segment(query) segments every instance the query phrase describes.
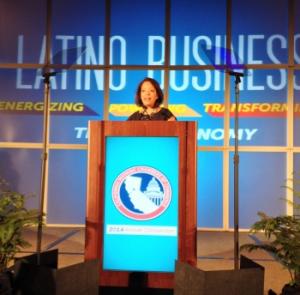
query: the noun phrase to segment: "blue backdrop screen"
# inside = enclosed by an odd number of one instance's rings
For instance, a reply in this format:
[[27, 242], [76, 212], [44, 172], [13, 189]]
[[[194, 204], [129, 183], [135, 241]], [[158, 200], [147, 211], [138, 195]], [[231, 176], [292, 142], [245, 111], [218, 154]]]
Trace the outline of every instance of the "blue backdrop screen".
[[[227, 148], [228, 142], [224, 142], [225, 131], [229, 131], [229, 146], [233, 146], [235, 137], [234, 130], [234, 78], [230, 76], [229, 90], [230, 104], [225, 100], [227, 93], [225, 88], [226, 76], [219, 66], [227, 62], [221, 54], [226, 47], [227, 0], [196, 1], [192, 0], [171, 0], [169, 14], [165, 14], [168, 2], [159, 0], [148, 1], [128, 0], [87, 0], [83, 1], [53, 0], [51, 4], [51, 51], [50, 62], [57, 75], [51, 78], [50, 144], [61, 144], [71, 156], [65, 162], [81, 171], [76, 177], [84, 184], [86, 176], [86, 156], [84, 152], [78, 154], [68, 150], [68, 145], [87, 144], [88, 120], [104, 120], [107, 111], [109, 120], [124, 120], [136, 110], [134, 99], [137, 84], [146, 76], [156, 78], [168, 97], [168, 106], [179, 120], [194, 120], [198, 122], [197, 138], [199, 147]], [[239, 113], [240, 123], [238, 133], [240, 145], [247, 147], [276, 147], [283, 148], [290, 144], [287, 140], [288, 73], [287, 69], [289, 41], [289, 21], [294, 24], [294, 63], [300, 64], [300, 1], [295, 1], [294, 20], [289, 20], [289, 7], [286, 0], [257, 0], [247, 1], [233, 0], [231, 7], [231, 30], [232, 44], [228, 52], [234, 64], [248, 69], [240, 84], [240, 106]], [[0, 1], [0, 83], [0, 142], [12, 144], [40, 144], [43, 139], [43, 110], [44, 88], [42, 73], [46, 49], [47, 0], [15, 0], [11, 1]], [[223, 218], [222, 195], [220, 191], [224, 154], [209, 154], [199, 155], [200, 163], [199, 171], [198, 226], [221, 227]], [[75, 212], [70, 218], [66, 203], [58, 219], [54, 218], [57, 204], [68, 191], [67, 183], [56, 170], [63, 168], [57, 163], [49, 163], [49, 206], [51, 221], [82, 223], [84, 218], [82, 209], [74, 208]], [[300, 79], [299, 70], [295, 70], [293, 83], [294, 105], [294, 146], [300, 146], [299, 118], [300, 102]], [[268, 189], [265, 181], [260, 187], [252, 186], [254, 195], [262, 195], [242, 222], [246, 227], [253, 219], [258, 207], [262, 207], [273, 192], [268, 191], [268, 198], [259, 189]], [[285, 168], [285, 157], [263, 157], [278, 181], [284, 177], [277, 167], [278, 162]], [[170, 61], [166, 64], [165, 46], [166, 15], [170, 16]], [[202, 185], [207, 175], [215, 177], [219, 186]], [[217, 168], [201, 178], [201, 173], [207, 169], [208, 160], [212, 160]], [[84, 188], [76, 192], [76, 204], [83, 204], [85, 199]], [[252, 178], [255, 168], [242, 170], [241, 177]], [[49, 162], [56, 161], [64, 153], [52, 152]], [[281, 204], [272, 203], [272, 212], [282, 212]], [[168, 85], [164, 85], [165, 69], [169, 70]], [[207, 205], [215, 210], [216, 218], [205, 209]], [[105, 68], [108, 69], [107, 93], [105, 87]], [[105, 39], [107, 20], [109, 20], [109, 38]], [[193, 66], [188, 69], [169, 68], [173, 66]], [[110, 3], [110, 18], [107, 13], [106, 3]], [[64, 70], [57, 68], [54, 64], [63, 64]], [[260, 156], [252, 159], [254, 164], [258, 162]]]

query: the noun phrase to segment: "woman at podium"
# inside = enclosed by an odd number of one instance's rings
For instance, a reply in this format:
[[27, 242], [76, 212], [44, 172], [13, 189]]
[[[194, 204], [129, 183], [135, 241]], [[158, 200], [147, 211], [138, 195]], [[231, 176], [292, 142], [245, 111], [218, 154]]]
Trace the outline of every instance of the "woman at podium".
[[135, 112], [128, 117], [129, 121], [147, 120], [164, 121], [175, 121], [176, 118], [168, 108], [161, 107], [164, 98], [162, 89], [160, 88], [159, 83], [155, 80], [151, 78], [147, 77], [140, 82], [136, 91], [135, 102], [137, 106], [141, 107], [141, 109]]

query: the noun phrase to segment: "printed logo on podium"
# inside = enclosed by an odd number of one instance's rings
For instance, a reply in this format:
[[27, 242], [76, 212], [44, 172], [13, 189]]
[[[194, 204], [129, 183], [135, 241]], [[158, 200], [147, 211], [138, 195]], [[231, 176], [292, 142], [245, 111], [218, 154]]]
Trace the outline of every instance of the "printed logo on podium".
[[122, 214], [131, 219], [140, 220], [147, 220], [156, 218], [164, 212], [168, 207], [171, 201], [171, 197], [172, 193], [170, 184], [166, 176], [156, 169], [146, 166], [134, 166], [122, 172], [114, 181], [112, 189], [112, 198], [116, 207]]

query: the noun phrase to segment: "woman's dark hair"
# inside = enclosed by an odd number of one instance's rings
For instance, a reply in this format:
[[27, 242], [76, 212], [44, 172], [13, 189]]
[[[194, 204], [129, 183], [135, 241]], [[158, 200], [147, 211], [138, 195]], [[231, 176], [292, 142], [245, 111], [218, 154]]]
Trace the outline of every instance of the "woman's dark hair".
[[143, 79], [139, 84], [136, 91], [135, 100], [136, 105], [143, 107], [144, 107], [143, 102], [142, 104], [141, 96], [140, 96], [142, 84], [145, 82], [149, 82], [153, 85], [156, 90], [158, 98], [155, 103], [154, 107], [159, 107], [163, 102], [164, 97], [162, 89], [160, 87], [159, 83], [155, 80], [151, 78], [147, 77]]

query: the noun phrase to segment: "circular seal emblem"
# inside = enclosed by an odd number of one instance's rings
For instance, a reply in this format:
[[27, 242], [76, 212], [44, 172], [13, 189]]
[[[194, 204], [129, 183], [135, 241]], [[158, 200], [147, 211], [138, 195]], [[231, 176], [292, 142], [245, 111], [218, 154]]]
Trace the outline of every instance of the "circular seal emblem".
[[147, 220], [156, 218], [164, 212], [169, 206], [171, 199], [171, 186], [166, 176], [156, 169], [146, 166], [134, 166], [122, 172], [115, 180], [112, 187], [112, 199], [117, 209], [124, 215], [129, 218], [137, 220]]

